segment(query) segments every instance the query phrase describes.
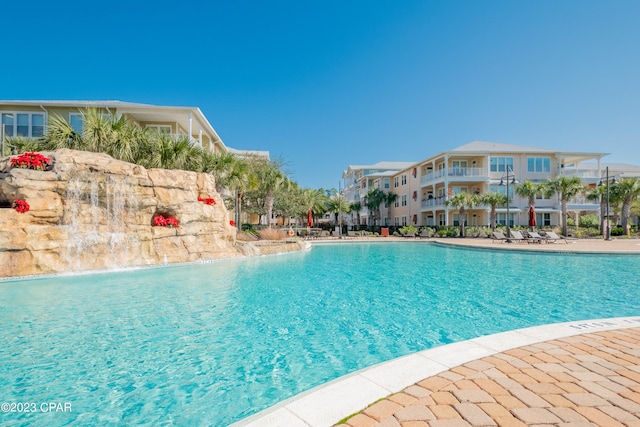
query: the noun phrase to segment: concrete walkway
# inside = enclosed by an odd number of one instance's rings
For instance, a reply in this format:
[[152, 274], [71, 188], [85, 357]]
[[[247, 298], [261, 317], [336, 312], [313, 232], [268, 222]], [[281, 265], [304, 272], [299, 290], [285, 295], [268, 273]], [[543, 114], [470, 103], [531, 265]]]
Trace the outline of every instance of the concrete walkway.
[[346, 425], [354, 427], [455, 427], [488, 426], [512, 427], [521, 426], [628, 426], [640, 426], [640, 327], [585, 334], [547, 341], [510, 350], [472, 361], [427, 378], [370, 406], [360, 413], [348, 419]]

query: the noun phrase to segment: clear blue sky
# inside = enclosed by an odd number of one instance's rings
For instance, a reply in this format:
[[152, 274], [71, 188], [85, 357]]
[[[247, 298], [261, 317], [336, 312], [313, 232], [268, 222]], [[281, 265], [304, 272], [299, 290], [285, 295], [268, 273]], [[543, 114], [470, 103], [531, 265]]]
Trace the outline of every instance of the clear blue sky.
[[305, 188], [336, 187], [347, 164], [369, 164], [384, 160], [417, 161], [475, 140], [583, 151], [611, 152], [605, 161], [640, 164], [640, 0], [580, 0], [314, 1], [115, 1], [105, 2], [36, 0], [2, 2], [0, 28], [4, 44], [0, 81], [0, 99], [53, 99], [108, 100], [200, 107], [228, 147], [265, 150], [287, 162], [292, 178]]

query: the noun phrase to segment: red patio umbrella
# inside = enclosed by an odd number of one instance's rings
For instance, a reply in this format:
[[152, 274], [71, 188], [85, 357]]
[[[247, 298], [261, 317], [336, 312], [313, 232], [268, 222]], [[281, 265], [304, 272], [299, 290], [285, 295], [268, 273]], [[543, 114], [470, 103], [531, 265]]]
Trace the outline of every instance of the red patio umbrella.
[[533, 227], [537, 226], [536, 216], [534, 206], [530, 206], [529, 211], [529, 227]]
[[310, 227], [313, 225], [313, 220], [312, 211], [310, 210], [308, 210], [307, 215], [307, 226]]

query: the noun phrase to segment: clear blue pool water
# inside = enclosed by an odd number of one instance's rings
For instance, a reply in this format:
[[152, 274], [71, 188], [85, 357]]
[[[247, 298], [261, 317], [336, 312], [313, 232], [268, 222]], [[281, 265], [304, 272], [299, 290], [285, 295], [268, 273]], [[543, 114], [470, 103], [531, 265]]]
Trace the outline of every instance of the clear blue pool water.
[[0, 413], [1, 425], [227, 425], [319, 384], [367, 366], [419, 350], [511, 329], [561, 321], [636, 315], [640, 314], [640, 258], [634, 256], [549, 254], [464, 249], [406, 242], [320, 245], [302, 253], [208, 264], [0, 283], [0, 402], [69, 402], [73, 412], [45, 413]]

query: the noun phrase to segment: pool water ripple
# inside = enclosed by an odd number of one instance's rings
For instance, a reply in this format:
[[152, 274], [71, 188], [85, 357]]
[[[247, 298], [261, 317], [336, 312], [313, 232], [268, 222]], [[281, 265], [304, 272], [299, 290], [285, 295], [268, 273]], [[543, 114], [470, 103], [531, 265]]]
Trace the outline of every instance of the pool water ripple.
[[0, 402], [72, 402], [73, 412], [50, 414], [0, 413], [2, 425], [96, 425], [227, 425], [319, 384], [370, 365], [435, 346], [512, 329], [561, 321], [639, 315], [638, 257], [559, 254], [477, 250], [404, 242], [383, 244], [318, 245], [310, 251], [274, 257], [103, 274], [48, 278], [0, 283], [0, 385]]

